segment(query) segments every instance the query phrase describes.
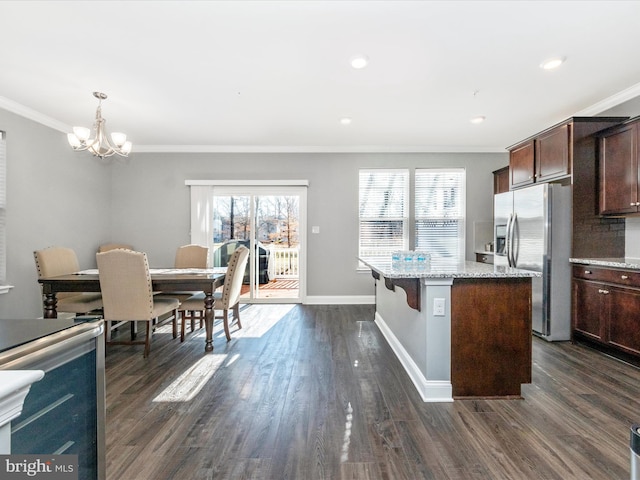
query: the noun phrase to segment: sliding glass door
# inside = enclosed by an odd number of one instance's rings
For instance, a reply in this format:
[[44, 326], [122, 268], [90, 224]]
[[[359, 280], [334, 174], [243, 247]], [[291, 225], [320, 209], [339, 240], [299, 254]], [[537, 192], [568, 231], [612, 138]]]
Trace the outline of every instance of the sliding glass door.
[[225, 266], [230, 256], [240, 244], [250, 248], [250, 259], [245, 274], [242, 295], [242, 302], [302, 302], [305, 282], [304, 273], [304, 215], [306, 203], [306, 189], [298, 187], [274, 186], [213, 186], [213, 220], [212, 224], [213, 244], [213, 266]]

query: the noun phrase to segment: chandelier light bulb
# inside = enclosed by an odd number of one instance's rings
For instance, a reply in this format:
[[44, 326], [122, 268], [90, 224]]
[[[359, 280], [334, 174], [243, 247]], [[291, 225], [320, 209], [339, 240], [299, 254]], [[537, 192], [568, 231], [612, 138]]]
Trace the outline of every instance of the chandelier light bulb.
[[78, 138], [76, 134], [72, 133], [68, 133], [67, 136], [69, 144], [74, 148], [78, 148], [82, 146], [81, 142]]
[[125, 144], [126, 140], [126, 134], [119, 132], [115, 132], [111, 134], [111, 137], [113, 141], [116, 146], [121, 147]]
[[89, 128], [83, 127], [73, 127], [73, 132], [77, 138], [80, 142], [87, 141], [89, 138], [91, 132]]

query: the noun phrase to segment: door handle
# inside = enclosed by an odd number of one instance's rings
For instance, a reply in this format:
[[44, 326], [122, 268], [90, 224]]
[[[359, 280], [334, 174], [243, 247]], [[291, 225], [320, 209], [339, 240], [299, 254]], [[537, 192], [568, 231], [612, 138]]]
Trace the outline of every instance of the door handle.
[[[511, 266], [515, 268], [518, 264], [518, 251], [516, 248], [516, 237], [518, 225], [518, 214], [514, 212], [513, 216], [513, 220], [511, 223]], [[520, 248], [520, 245], [517, 246]]]

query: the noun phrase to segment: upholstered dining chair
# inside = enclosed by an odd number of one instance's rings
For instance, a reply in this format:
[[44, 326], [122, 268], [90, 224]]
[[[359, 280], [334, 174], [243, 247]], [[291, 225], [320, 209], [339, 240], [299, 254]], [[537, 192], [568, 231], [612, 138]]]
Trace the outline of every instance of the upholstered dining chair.
[[[248, 261], [249, 253], [249, 249], [243, 246], [239, 246], [233, 253], [229, 261], [222, 290], [222, 292], [215, 292], [214, 296], [215, 302], [214, 309], [223, 311], [222, 320], [227, 341], [231, 340], [228, 315], [231, 310], [240, 330], [241, 326], [239, 311], [239, 302], [242, 288], [244, 273]], [[202, 317], [204, 306], [204, 292], [191, 297], [183, 302], [180, 308], [184, 311], [200, 311]], [[181, 332], [181, 342], [183, 339], [183, 332]], [[184, 328], [184, 321], [181, 327]]]
[[[208, 247], [192, 244], [180, 246], [176, 251], [174, 267], [180, 269], [206, 269], [208, 265]], [[192, 333], [195, 329], [195, 321], [199, 318], [200, 328], [203, 326], [203, 316], [198, 314], [198, 309], [195, 311], [186, 311], [180, 308], [181, 326], [181, 341], [184, 341], [185, 331], [185, 322], [190, 321]], [[176, 292], [164, 292], [158, 295], [156, 295], [161, 297], [166, 296], [177, 298], [182, 302], [199, 292], [178, 291]]]
[[203, 269], [207, 268], [208, 256], [208, 247], [193, 244], [181, 246], [177, 249], [174, 264], [175, 268], [179, 268], [183, 269], [192, 268]]
[[[75, 251], [70, 248], [56, 246], [34, 251], [34, 255], [38, 278], [45, 278], [76, 273], [80, 270], [79, 263]], [[101, 294], [91, 293], [61, 292], [56, 295], [57, 299], [57, 311], [79, 314], [85, 314], [102, 308]]]
[[[150, 350], [151, 336], [155, 328], [169, 321], [173, 322], [173, 337], [177, 338], [177, 319], [180, 303], [178, 299], [166, 297], [155, 298], [152, 289], [152, 285], [146, 253], [122, 249], [117, 249], [96, 254], [104, 308], [104, 319], [106, 323], [106, 343], [121, 344], [145, 344], [143, 356], [148, 357]], [[111, 341], [111, 331], [125, 322], [146, 322], [146, 333], [144, 341], [135, 341], [133, 330], [131, 341]], [[161, 322], [159, 317], [171, 314]]]
[[115, 243], [109, 243], [101, 245], [100, 245], [98, 249], [98, 253], [103, 253], [111, 250], [118, 249], [122, 249], [133, 250], [133, 246], [127, 244]]

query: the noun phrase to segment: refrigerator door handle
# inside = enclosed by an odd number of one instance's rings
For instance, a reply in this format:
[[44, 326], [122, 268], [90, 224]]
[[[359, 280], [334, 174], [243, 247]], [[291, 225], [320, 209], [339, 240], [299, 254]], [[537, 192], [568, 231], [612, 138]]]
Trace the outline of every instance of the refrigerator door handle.
[[505, 248], [505, 254], [507, 258], [508, 266], [510, 267], [512, 266], [511, 255], [511, 230], [512, 226], [513, 214], [509, 214], [509, 217], [507, 221], [506, 231]]
[[511, 259], [511, 266], [515, 268], [517, 265], [517, 260], [518, 254], [519, 244], [517, 244], [518, 236], [519, 236], [517, 231], [518, 227], [518, 220], [517, 213], [514, 213], [511, 228], [511, 239], [510, 237], [511, 243], [510, 249]]

